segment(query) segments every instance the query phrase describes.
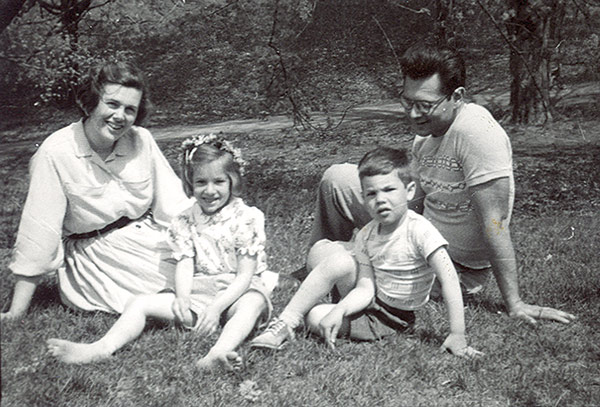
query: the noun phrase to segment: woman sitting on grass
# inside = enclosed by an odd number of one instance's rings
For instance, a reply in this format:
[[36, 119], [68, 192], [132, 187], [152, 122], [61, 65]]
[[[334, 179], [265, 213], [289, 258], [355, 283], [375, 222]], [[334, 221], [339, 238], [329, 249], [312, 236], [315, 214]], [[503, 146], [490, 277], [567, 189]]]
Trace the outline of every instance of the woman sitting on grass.
[[195, 199], [194, 205], [175, 218], [168, 230], [168, 240], [177, 263], [174, 288], [152, 295], [142, 295], [133, 299], [115, 324], [102, 339], [90, 344], [82, 344], [56, 339], [48, 339], [48, 346], [51, 353], [65, 363], [87, 363], [107, 357], [141, 334], [148, 317], [180, 322], [184, 326], [205, 336], [214, 333], [223, 317], [228, 319], [216, 343], [204, 357], [197, 362], [198, 368], [207, 369], [220, 366], [230, 369], [241, 368], [242, 360], [235, 350], [249, 334], [262, 316], [268, 322], [271, 308], [270, 295], [276, 281], [275, 274], [267, 270], [265, 251], [264, 215], [259, 209], [245, 205], [239, 195], [241, 187], [241, 173], [244, 163], [238, 150], [225, 141], [211, 135], [194, 137], [185, 141], [183, 157], [185, 186]]
[[58, 271], [58, 282], [62, 301], [75, 309], [121, 313], [127, 302], [137, 294], [157, 292], [172, 284], [169, 279], [175, 266], [167, 261], [170, 251], [164, 240], [164, 230], [173, 216], [191, 205], [177, 176], [146, 129], [139, 127], [147, 115], [150, 105], [145, 82], [141, 72], [128, 62], [104, 63], [93, 70], [80, 89], [76, 99], [84, 118], [52, 134], [43, 142], [31, 160], [29, 190], [20, 221], [13, 257], [9, 266], [16, 279], [10, 310], [0, 315], [3, 322], [23, 317], [27, 311], [34, 293], [43, 275]]

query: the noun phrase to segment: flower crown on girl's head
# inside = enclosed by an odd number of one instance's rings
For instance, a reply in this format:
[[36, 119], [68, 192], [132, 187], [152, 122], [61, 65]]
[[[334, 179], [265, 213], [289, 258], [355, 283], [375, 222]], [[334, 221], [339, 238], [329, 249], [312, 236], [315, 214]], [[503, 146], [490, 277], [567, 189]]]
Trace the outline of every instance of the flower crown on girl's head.
[[247, 163], [242, 157], [240, 149], [234, 147], [231, 142], [221, 139], [216, 135], [211, 133], [207, 135], [203, 134], [195, 135], [183, 141], [181, 146], [183, 150], [183, 162], [186, 166], [191, 163], [195, 152], [197, 151], [198, 147], [205, 144], [210, 145], [218, 149], [230, 153], [233, 157], [233, 161], [238, 165], [241, 176], [244, 174]]

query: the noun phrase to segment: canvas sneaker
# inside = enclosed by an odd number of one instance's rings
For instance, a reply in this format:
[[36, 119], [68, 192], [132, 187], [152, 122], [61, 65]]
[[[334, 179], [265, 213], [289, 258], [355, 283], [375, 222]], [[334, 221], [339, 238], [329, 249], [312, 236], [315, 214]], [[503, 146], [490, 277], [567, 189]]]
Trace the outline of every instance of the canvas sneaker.
[[256, 337], [250, 342], [250, 346], [256, 348], [266, 348], [278, 350], [282, 349], [287, 341], [294, 339], [294, 331], [283, 321], [281, 319], [275, 318], [269, 324], [267, 328], [263, 333]]

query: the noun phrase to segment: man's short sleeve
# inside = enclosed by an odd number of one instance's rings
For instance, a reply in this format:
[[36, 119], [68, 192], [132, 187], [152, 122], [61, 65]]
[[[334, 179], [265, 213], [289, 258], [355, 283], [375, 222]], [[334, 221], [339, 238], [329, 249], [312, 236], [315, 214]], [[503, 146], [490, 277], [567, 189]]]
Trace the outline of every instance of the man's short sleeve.
[[509, 138], [504, 130], [488, 111], [477, 105], [468, 105], [469, 113], [461, 118], [455, 130], [461, 133], [460, 137], [456, 137], [457, 149], [463, 167], [464, 179], [469, 188], [495, 179], [512, 176], [512, 152]]

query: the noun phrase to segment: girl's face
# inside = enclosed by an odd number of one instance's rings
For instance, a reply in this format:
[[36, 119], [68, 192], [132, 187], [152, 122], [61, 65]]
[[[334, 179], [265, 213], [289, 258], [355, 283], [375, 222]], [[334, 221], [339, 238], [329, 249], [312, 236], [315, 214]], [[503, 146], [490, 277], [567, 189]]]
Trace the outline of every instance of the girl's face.
[[205, 214], [210, 215], [214, 214], [224, 207], [230, 201], [231, 191], [231, 180], [224, 170], [224, 165], [221, 158], [209, 163], [195, 166], [193, 172], [193, 193], [200, 207]]
[[102, 156], [108, 156], [112, 150], [116, 141], [129, 131], [133, 124], [137, 116], [142, 96], [142, 91], [138, 89], [110, 83], [105, 85], [97, 106], [89, 115], [84, 124], [86, 135], [91, 146], [96, 152]]

